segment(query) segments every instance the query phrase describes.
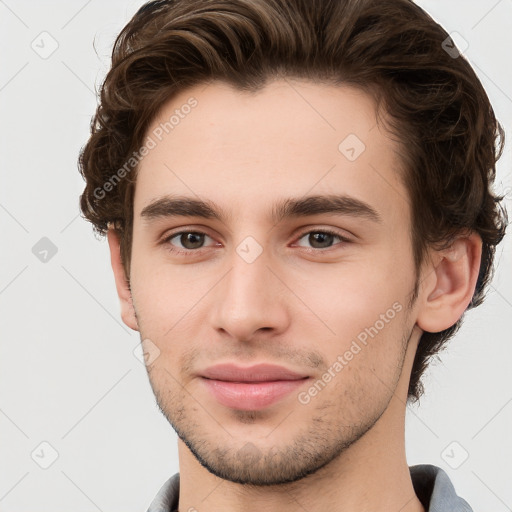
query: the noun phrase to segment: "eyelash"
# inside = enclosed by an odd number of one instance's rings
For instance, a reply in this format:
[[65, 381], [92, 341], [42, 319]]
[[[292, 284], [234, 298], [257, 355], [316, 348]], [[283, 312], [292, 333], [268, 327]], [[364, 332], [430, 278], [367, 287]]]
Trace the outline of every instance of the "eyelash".
[[[204, 247], [197, 249], [175, 249], [170, 243], [170, 241], [180, 235], [187, 234], [204, 235], [210, 238], [208, 234], [200, 231], [190, 230], [186, 230], [177, 232], [167, 235], [161, 242], [167, 246], [167, 250], [173, 254], [187, 256], [197, 255]], [[334, 236], [344, 243], [350, 243], [351, 240], [337, 232], [329, 229], [320, 229], [316, 230], [311, 230], [303, 232], [298, 236], [297, 241], [301, 240], [305, 236], [312, 233], [319, 234], [325, 234]], [[333, 247], [330, 247], [325, 249], [309, 248], [301, 247], [308, 252], [326, 252]]]

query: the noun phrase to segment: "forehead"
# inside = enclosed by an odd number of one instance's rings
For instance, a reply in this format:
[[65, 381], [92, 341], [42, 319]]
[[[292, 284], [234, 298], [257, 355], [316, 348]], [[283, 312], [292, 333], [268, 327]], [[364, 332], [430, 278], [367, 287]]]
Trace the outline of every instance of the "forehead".
[[295, 197], [307, 194], [346, 193], [393, 213], [393, 203], [407, 203], [407, 194], [400, 179], [399, 147], [378, 124], [375, 103], [371, 96], [353, 87], [319, 84], [301, 80], [282, 79], [273, 81], [257, 92], [244, 92], [222, 82], [196, 85], [179, 93], [164, 105], [149, 127], [146, 140], [153, 146], [139, 164], [134, 208], [136, 217], [151, 200], [166, 194], [186, 195], [207, 198], [233, 212], [248, 212], [273, 203], [273, 198]]

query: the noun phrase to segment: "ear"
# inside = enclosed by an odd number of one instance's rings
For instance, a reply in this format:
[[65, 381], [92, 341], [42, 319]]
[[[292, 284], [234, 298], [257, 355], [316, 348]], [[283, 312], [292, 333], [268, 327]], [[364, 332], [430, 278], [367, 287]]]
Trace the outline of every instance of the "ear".
[[107, 237], [110, 249], [111, 263], [114, 274], [117, 292], [120, 301], [121, 309], [121, 316], [124, 323], [133, 330], [139, 330], [134, 308], [133, 306], [131, 293], [122, 262], [121, 256], [119, 235], [113, 228], [109, 228], [107, 232]]
[[463, 314], [472, 299], [479, 273], [481, 259], [482, 243], [480, 236], [473, 232], [470, 236], [457, 238], [449, 248], [439, 251], [434, 251], [431, 264], [424, 270], [428, 273], [423, 282], [423, 298], [417, 319], [417, 324], [423, 331], [432, 332], [439, 332], [449, 328], [457, 322]]

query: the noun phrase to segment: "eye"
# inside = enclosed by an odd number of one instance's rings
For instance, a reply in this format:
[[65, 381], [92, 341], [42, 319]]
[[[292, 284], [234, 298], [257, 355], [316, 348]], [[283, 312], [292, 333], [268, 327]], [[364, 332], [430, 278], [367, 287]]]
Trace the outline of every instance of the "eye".
[[[311, 244], [313, 249], [327, 249], [331, 247], [334, 239], [337, 239], [341, 242], [345, 242], [349, 243], [351, 241], [349, 239], [334, 231], [328, 230], [315, 230], [304, 233], [300, 236], [299, 240], [306, 239], [307, 243]], [[299, 243], [298, 246], [307, 247]]]
[[[214, 240], [205, 233], [194, 231], [183, 231], [172, 234], [163, 240], [163, 243], [168, 245], [170, 251], [180, 254], [190, 254], [204, 247], [205, 237], [213, 241]], [[176, 243], [180, 244], [177, 248], [175, 245]], [[176, 239], [176, 242], [172, 241]]]
[[[187, 256], [191, 256], [200, 252], [200, 250], [206, 247], [216, 245], [222, 245], [217, 243], [210, 237], [206, 233], [198, 231], [181, 231], [169, 235], [162, 240], [162, 244], [172, 253]], [[300, 242], [304, 239], [306, 244], [310, 244], [310, 248], [313, 252], [331, 248], [335, 245], [340, 245], [344, 243], [351, 243], [348, 238], [335, 231], [324, 229], [306, 231], [300, 236], [296, 245], [307, 248], [309, 247]], [[209, 239], [212, 243], [205, 245], [205, 239]], [[339, 243], [333, 243], [338, 239]]]

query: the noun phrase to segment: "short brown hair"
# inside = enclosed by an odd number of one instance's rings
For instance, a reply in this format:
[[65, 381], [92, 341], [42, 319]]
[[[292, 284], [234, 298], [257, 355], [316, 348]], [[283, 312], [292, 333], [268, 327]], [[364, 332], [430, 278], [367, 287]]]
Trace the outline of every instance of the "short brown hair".
[[[412, 237], [416, 269], [420, 267], [427, 247], [448, 245], [457, 234], [473, 231], [481, 236], [483, 243], [482, 263], [474, 296], [468, 309], [481, 303], [492, 272], [495, 247], [504, 236], [507, 218], [499, 198], [490, 189], [495, 177], [495, 165], [502, 152], [504, 136], [483, 87], [465, 58], [457, 54], [446, 31], [411, 0], [160, 0], [144, 4], [115, 40], [111, 68], [102, 85], [99, 105], [91, 125], [91, 136], [80, 155], [79, 168], [87, 183], [80, 202], [83, 214], [102, 235], [113, 224], [120, 235], [122, 259], [129, 280], [136, 164], [132, 173], [126, 172], [126, 163], [142, 145], [149, 125], [161, 107], [175, 94], [190, 86], [220, 79], [244, 91], [258, 91], [271, 79], [283, 77], [302, 78], [324, 83], [353, 85], [371, 93], [387, 115], [390, 130], [405, 149], [402, 156], [406, 170], [403, 178], [410, 196], [413, 228]], [[423, 333], [414, 361], [409, 388], [409, 398], [416, 401], [423, 392], [420, 379], [431, 357], [439, 351], [460, 326], [461, 320], [440, 333]], [[122, 179], [112, 182], [116, 172], [122, 169]]]

